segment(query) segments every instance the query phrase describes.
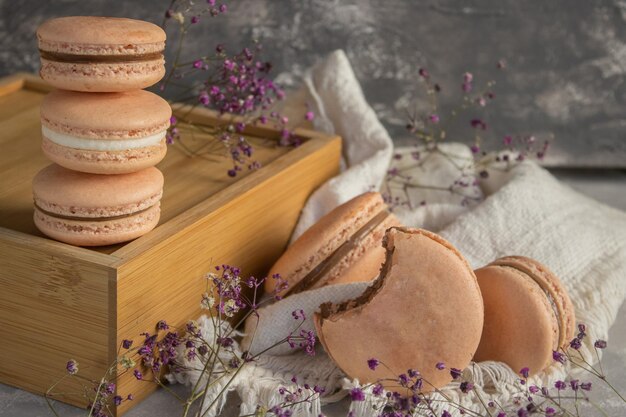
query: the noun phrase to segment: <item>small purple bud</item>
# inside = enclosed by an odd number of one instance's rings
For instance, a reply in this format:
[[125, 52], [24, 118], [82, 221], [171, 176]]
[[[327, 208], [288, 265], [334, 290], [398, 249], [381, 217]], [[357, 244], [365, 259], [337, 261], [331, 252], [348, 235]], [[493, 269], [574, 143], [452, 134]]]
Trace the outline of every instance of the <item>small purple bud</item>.
[[379, 365], [380, 363], [377, 359], [373, 358], [372, 358], [367, 361], [368, 365], [368, 366], [371, 370], [375, 370]]
[[359, 388], [353, 388], [350, 392], [350, 397], [352, 401], [364, 401], [365, 399], [365, 395], [363, 391]]
[[519, 373], [525, 378], [528, 378], [529, 376], [529, 368], [527, 367], [525, 367], [521, 369]]
[[138, 380], [142, 380], [143, 378], [143, 376], [141, 372], [137, 369], [135, 369], [133, 373], [134, 377]]
[[607, 342], [604, 340], [598, 339], [600, 340], [596, 340], [595, 344], [594, 342], [594, 347], [598, 349], [605, 349], [607, 346]]

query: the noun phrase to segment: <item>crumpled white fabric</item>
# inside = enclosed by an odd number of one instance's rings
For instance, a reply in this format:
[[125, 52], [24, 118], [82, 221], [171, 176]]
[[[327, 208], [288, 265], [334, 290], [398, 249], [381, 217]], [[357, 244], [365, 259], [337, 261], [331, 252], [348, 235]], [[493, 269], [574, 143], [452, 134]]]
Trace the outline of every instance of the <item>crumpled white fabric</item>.
[[[525, 162], [507, 172], [492, 170], [489, 178], [471, 189], [483, 202], [471, 201], [462, 205], [458, 195], [414, 189], [410, 191], [413, 203], [396, 212], [405, 225], [429, 229], [441, 234], [461, 251], [475, 269], [505, 255], [525, 255], [543, 262], [560, 277], [567, 288], [574, 304], [578, 321], [587, 324], [589, 337], [580, 352], [592, 362], [592, 340], [605, 339], [626, 294], [626, 214], [601, 204], [578, 193], [561, 183], [545, 170], [531, 162]], [[342, 135], [345, 170], [317, 190], [307, 202], [293, 236], [297, 236], [334, 207], [365, 191], [379, 188], [389, 167], [393, 152], [391, 139], [366, 101], [344, 53], [337, 50], [309, 72], [305, 80], [305, 97], [316, 113], [316, 128]], [[328, 395], [306, 409], [298, 410], [298, 416], [315, 416], [323, 402], [336, 400], [359, 382], [345, 379], [319, 346], [316, 357], [311, 357], [282, 345], [265, 355], [259, 363], [246, 365], [251, 368], [233, 382], [232, 389], [239, 392], [243, 410], [252, 410], [259, 402], [267, 405], [279, 386], [290, 386], [289, 378], [294, 374], [305, 375], [309, 383], [324, 386]], [[304, 309], [307, 319], [302, 327], [312, 331], [311, 316], [322, 302], [355, 298], [368, 284], [357, 283], [326, 287], [291, 296], [260, 310], [260, 319], [254, 340], [247, 333], [241, 347], [255, 353], [285, 337], [295, 324], [291, 311]], [[516, 374], [504, 364], [493, 362], [471, 364], [465, 372], [476, 383], [484, 402], [492, 398], [505, 403], [516, 391]], [[422, 184], [437, 183], [446, 184], [446, 173], [457, 172], [445, 168], [450, 158], [432, 158], [430, 168], [411, 172]], [[475, 396], [461, 395], [458, 384], [452, 383], [441, 393], [471, 409], [482, 409]], [[530, 382], [548, 386], [568, 372], [567, 367], [554, 364]], [[379, 400], [368, 395], [365, 401], [352, 403], [351, 409], [356, 417], [368, 417], [378, 415], [372, 408]], [[442, 147], [447, 153], [457, 155], [459, 161], [469, 161], [469, 150], [461, 144], [450, 144]], [[395, 149], [403, 158], [392, 163], [396, 167], [404, 165], [414, 148]], [[257, 323], [250, 318], [244, 331], [249, 332]], [[211, 320], [204, 320], [203, 331], [210, 332]]]

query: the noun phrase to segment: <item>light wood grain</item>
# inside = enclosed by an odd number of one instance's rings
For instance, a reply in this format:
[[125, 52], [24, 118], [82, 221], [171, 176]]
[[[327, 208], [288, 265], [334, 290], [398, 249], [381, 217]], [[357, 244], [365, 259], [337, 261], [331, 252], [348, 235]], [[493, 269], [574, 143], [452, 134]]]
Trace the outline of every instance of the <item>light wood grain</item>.
[[[115, 305], [111, 304], [111, 284], [115, 277], [115, 269], [105, 264], [111, 260], [99, 254], [86, 256], [78, 251], [60, 251], [37, 238], [35, 243], [22, 239], [20, 235], [5, 233], [0, 240], [0, 326], [3, 330], [0, 346], [4, 359], [0, 361], [0, 381], [41, 394], [64, 374], [65, 363], [72, 358], [78, 361], [82, 376], [98, 380], [108, 367], [115, 341], [111, 339], [109, 332], [115, 325]], [[68, 379], [58, 386], [58, 392], [80, 392], [83, 388], [74, 380]], [[85, 406], [85, 401], [78, 395], [70, 395], [61, 399], [76, 405]]]
[[[341, 140], [304, 129], [295, 131], [304, 143], [298, 148], [277, 147], [278, 130], [265, 126], [249, 126], [244, 135], [255, 145], [255, 157], [264, 167], [231, 178], [227, 176], [228, 160], [220, 158], [191, 158], [179, 147], [171, 147], [159, 167], [166, 177], [160, 226], [146, 235], [129, 243], [100, 248], [79, 248], [45, 238], [33, 225], [31, 183], [36, 172], [48, 164], [40, 149], [39, 104], [51, 87], [33, 75], [18, 74], [0, 81], [0, 145], [4, 151], [0, 153], [0, 325], [10, 336], [0, 339], [0, 348], [11, 359], [0, 362], [0, 381], [39, 393], [44, 392], [56, 378], [63, 375], [65, 363], [71, 358], [78, 359], [82, 375], [98, 379], [114, 360], [122, 340], [153, 330], [157, 321], [163, 319], [177, 326], [198, 316], [200, 297], [205, 288], [203, 274], [216, 264], [229, 263], [241, 267], [245, 274], [263, 275], [286, 246], [301, 209], [311, 192], [339, 171]], [[189, 115], [189, 125], [181, 124], [186, 144], [200, 146], [207, 141], [196, 129], [195, 125], [214, 126], [225, 121], [209, 110], [194, 109]], [[154, 384], [135, 381], [130, 373], [119, 377], [119, 395], [134, 394], [136, 401], [126, 403], [116, 411], [122, 414], [156, 388]], [[69, 395], [61, 400], [74, 404], [85, 405], [80, 395]], [[59, 388], [67, 391], [77, 391], [72, 384]]]

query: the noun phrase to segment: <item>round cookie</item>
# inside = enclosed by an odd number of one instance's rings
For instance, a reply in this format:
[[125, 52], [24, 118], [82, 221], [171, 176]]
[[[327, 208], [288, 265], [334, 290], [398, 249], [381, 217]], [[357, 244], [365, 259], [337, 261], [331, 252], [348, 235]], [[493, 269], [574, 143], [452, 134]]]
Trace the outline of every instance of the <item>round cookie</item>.
[[[403, 392], [397, 377], [411, 369], [419, 371], [423, 379], [422, 391], [427, 392], [444, 386], [452, 380], [450, 371], [437, 369], [437, 364], [442, 361], [447, 368], [463, 369], [468, 366], [478, 345], [483, 325], [483, 303], [478, 285], [470, 265], [452, 245], [439, 236], [425, 230], [393, 227], [385, 234], [386, 259], [379, 277], [360, 297], [340, 304], [324, 303], [314, 317], [317, 334], [327, 353], [349, 378], [359, 380], [361, 384], [380, 382], [386, 390]], [[367, 362], [372, 357], [383, 363], [374, 370], [370, 369]]]
[[33, 192], [35, 209], [34, 216], [34, 223], [40, 231], [51, 238], [67, 243], [80, 246], [97, 246], [114, 244], [134, 239], [147, 233], [157, 225], [160, 215], [160, 202], [163, 186], [163, 176], [159, 170], [153, 167], [135, 173], [120, 175], [103, 175], [89, 174], [68, 170], [56, 164], [52, 164], [41, 170], [33, 179]]
[[572, 303], [565, 289], [556, 276], [540, 263], [532, 259], [519, 256], [509, 256], [497, 260], [486, 266], [475, 271], [485, 304], [485, 317], [482, 338], [474, 359], [476, 362], [490, 360], [505, 362], [516, 373], [527, 366], [530, 375], [540, 372], [553, 362], [552, 351], [566, 347], [575, 335], [575, 315]]
[[163, 51], [165, 47], [166, 34], [160, 27], [148, 22], [124, 18], [81, 16], [73, 16], [52, 19], [45, 22], [36, 30], [41, 59], [40, 76], [53, 86], [61, 89], [90, 92], [115, 92], [146, 88], [158, 82], [165, 74]]
[[45, 155], [52, 161], [69, 169], [96, 174], [117, 174], [133, 172], [155, 165], [163, 159], [167, 150], [165, 135], [170, 123], [171, 109], [168, 103], [158, 95], [142, 90], [119, 93], [86, 93], [58, 90], [46, 95], [40, 108], [43, 140], [42, 148]]
[[[288, 284], [282, 295], [299, 292], [309, 289], [318, 288], [324, 285], [373, 280], [378, 274], [385, 255], [382, 239], [387, 228], [400, 225], [399, 220], [390, 213], [380, 194], [375, 192], [368, 192], [354, 198], [332, 210], [302, 234], [275, 263], [271, 269], [269, 275], [279, 274]], [[265, 282], [266, 293], [276, 291], [277, 280], [268, 278]]]

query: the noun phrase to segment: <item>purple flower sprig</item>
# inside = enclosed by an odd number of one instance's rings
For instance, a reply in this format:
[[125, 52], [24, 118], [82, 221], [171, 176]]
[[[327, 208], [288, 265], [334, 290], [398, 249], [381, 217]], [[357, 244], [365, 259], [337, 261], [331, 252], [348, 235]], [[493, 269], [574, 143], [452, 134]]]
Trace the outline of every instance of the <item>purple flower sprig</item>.
[[[406, 207], [413, 209], [429, 202], [412, 200], [410, 189], [422, 189], [461, 197], [458, 201], [465, 206], [481, 202], [484, 196], [477, 190], [481, 182], [488, 179], [492, 170], [507, 171], [526, 159], [544, 160], [551, 143], [554, 139], [553, 134], [539, 140], [535, 135], [506, 133], [499, 139], [486, 117], [485, 110], [496, 101], [495, 81], [487, 81], [483, 88], [477, 87], [477, 78], [470, 72], [461, 73], [459, 82], [460, 86], [451, 90], [460, 93], [461, 103], [450, 112], [444, 112], [439, 105], [439, 97], [444, 88], [433, 79], [428, 69], [420, 68], [418, 72], [418, 79], [425, 92], [428, 108], [424, 111], [410, 110], [406, 127], [414, 140], [415, 151], [410, 154], [410, 161], [402, 160], [406, 155], [398, 154], [394, 156], [381, 190], [384, 198], [391, 208]], [[457, 177], [448, 183], [422, 183], [419, 178], [413, 178], [416, 169], [420, 169], [432, 155], [439, 155], [452, 162], [450, 166], [458, 171]], [[439, 146], [448, 139], [447, 131], [453, 124], [459, 124], [467, 129], [467, 137], [474, 139], [470, 147], [471, 157], [462, 159]], [[496, 66], [503, 71], [506, 67], [505, 61], [499, 60]]]
[[[228, 177], [236, 177], [241, 171], [258, 169], [261, 165], [254, 157], [254, 148], [246, 134], [247, 126], [271, 124], [279, 133], [276, 139], [281, 146], [297, 146], [301, 141], [293, 131], [295, 124], [274, 110], [275, 105], [285, 97], [285, 93], [275, 82], [270, 74], [272, 67], [271, 63], [264, 60], [262, 45], [257, 42], [234, 53], [227, 50], [226, 45], [219, 43], [207, 53], [184, 63], [181, 58], [187, 37], [191, 35], [196, 25], [227, 14], [228, 8], [226, 2], [192, 2], [188, 0], [172, 0], [164, 15], [163, 28], [174, 25], [178, 37], [174, 60], [169, 66], [165, 79], [159, 86], [160, 91], [181, 93], [173, 101], [172, 106], [176, 117], [172, 118], [166, 137], [167, 144], [177, 144], [190, 156], [202, 156], [213, 155], [227, 157], [233, 165], [227, 171]], [[217, 112], [219, 122], [214, 126], [207, 126], [193, 122], [188, 116], [189, 112], [197, 107], [209, 108]], [[302, 117], [302, 121], [312, 121], [315, 114], [309, 109]], [[194, 138], [201, 138], [203, 143], [194, 145], [189, 141]]]

